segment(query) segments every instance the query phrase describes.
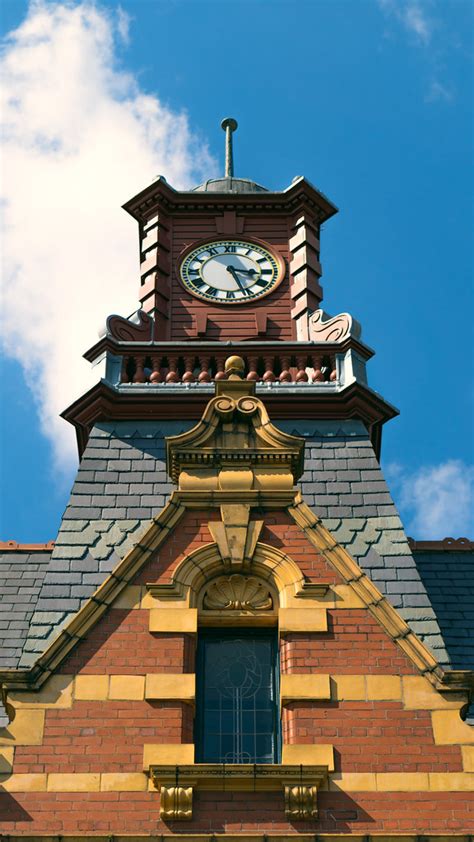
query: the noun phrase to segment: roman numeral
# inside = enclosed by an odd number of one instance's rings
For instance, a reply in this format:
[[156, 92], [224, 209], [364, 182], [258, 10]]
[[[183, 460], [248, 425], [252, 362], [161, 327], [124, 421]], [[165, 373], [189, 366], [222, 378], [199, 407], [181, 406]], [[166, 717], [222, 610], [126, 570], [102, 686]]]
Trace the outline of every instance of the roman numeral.
[[207, 284], [201, 279], [195, 279], [197, 280], [193, 281], [193, 286], [197, 288], [198, 289], [202, 289], [202, 288], [207, 286]]
[[232, 291], [227, 291], [226, 297], [228, 299], [226, 300], [235, 299], [235, 293]]
[[257, 259], [257, 263], [260, 263], [267, 262], [267, 258], [266, 257], [262, 257], [262, 258]]
[[199, 275], [199, 270], [197, 269], [189, 269], [188, 272], [189, 275]]
[[212, 256], [218, 254], [217, 248], [211, 247], [207, 249], [207, 250], [210, 256]]
[[236, 246], [234, 245], [225, 245], [224, 250], [225, 248], [225, 253], [235, 253], [236, 251]]
[[261, 272], [262, 276], [264, 274], [272, 274], [272, 270], [270, 269], [262, 269]]
[[216, 288], [210, 287], [207, 293], [209, 295], [213, 297], [217, 297], [218, 294], [218, 290]]
[[253, 286], [253, 287], [257, 287], [261, 289], [265, 289], [268, 285], [268, 281], [264, 280], [257, 280]]

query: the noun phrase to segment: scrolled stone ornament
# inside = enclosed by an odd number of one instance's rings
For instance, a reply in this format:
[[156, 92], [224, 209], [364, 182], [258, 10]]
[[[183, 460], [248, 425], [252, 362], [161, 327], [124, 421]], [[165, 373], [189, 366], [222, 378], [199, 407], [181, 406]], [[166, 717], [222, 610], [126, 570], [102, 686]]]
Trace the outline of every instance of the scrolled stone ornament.
[[144, 310], [139, 310], [132, 319], [128, 319], [115, 315], [109, 316], [106, 323], [106, 334], [119, 341], [129, 341], [133, 342], [148, 341], [152, 339], [153, 327], [153, 319]]
[[236, 408], [236, 404], [234, 400], [228, 396], [224, 395], [219, 397], [215, 400], [214, 407], [217, 414], [223, 419], [230, 420], [232, 417]]
[[258, 410], [259, 406], [259, 402], [255, 398], [251, 396], [244, 396], [237, 401], [236, 408], [239, 413], [240, 414], [246, 417], [254, 415]]
[[340, 342], [349, 335], [359, 339], [361, 332], [360, 324], [348, 313], [342, 313], [332, 318], [321, 309], [317, 309], [309, 318], [309, 337], [311, 341], [322, 342]]

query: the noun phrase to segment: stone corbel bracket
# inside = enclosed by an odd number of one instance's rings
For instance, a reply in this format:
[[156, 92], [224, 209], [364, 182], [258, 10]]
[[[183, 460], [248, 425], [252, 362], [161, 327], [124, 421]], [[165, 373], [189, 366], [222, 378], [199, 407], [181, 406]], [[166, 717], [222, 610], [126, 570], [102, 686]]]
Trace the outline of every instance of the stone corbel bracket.
[[212, 791], [277, 791], [283, 789], [285, 801], [285, 811], [287, 819], [298, 820], [314, 820], [318, 814], [317, 797], [318, 791], [327, 778], [328, 766], [275, 764], [224, 764], [154, 765], [149, 766], [149, 774], [155, 788], [159, 790], [161, 796], [160, 817], [164, 820], [188, 820], [192, 818], [193, 789]]

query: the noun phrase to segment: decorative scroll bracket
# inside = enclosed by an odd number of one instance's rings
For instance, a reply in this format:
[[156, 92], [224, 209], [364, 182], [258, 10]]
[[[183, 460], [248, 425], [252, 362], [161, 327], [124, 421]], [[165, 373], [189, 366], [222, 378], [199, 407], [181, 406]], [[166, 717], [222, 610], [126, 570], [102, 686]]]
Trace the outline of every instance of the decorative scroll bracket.
[[361, 332], [361, 326], [349, 313], [343, 313], [331, 318], [323, 309], [318, 309], [311, 314], [308, 321], [309, 333], [309, 340], [315, 342], [340, 342], [349, 336], [356, 338], [360, 338]]

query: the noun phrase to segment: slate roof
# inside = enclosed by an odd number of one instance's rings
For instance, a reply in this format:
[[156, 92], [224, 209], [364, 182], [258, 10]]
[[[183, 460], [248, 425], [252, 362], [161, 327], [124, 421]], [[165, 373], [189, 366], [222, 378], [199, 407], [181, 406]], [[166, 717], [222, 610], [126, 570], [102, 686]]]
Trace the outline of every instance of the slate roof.
[[[80, 607], [135, 542], [152, 517], [162, 508], [173, 487], [166, 473], [164, 438], [190, 429], [194, 421], [102, 422], [94, 428], [84, 454], [41, 589], [20, 664], [28, 667], [45, 648], [48, 642]], [[300, 484], [305, 498], [338, 540], [354, 557], [411, 626], [430, 647], [442, 664], [449, 666], [450, 660], [425, 582], [421, 577], [365, 427], [361, 421], [280, 421], [273, 421], [281, 429], [306, 437], [306, 469]]]
[[322, 519], [337, 541], [345, 547], [412, 628], [429, 647], [441, 665], [449, 666], [450, 660], [433, 608], [419, 573], [402, 524], [364, 424], [357, 420], [344, 421], [275, 421], [276, 425], [287, 432], [306, 438], [305, 459], [305, 472], [300, 481], [305, 500]]
[[450, 658], [451, 669], [474, 669], [474, 551], [420, 551], [415, 549], [414, 554], [420, 575], [431, 603], [435, 611]]
[[2, 643], [0, 650], [0, 669], [17, 668], [41, 588], [51, 556], [51, 551], [34, 551], [8, 550], [0, 553], [0, 636]]

